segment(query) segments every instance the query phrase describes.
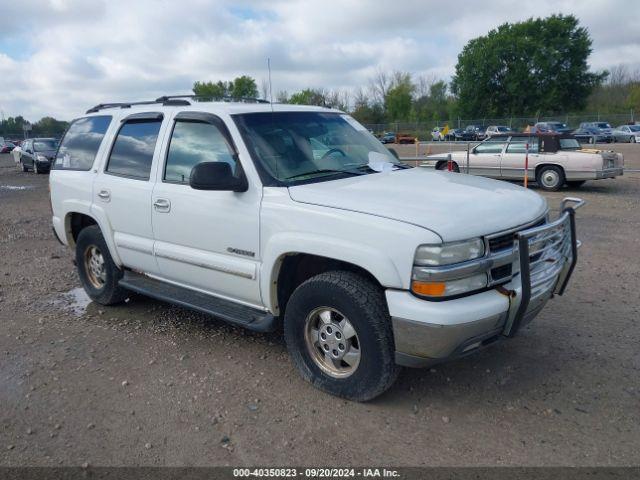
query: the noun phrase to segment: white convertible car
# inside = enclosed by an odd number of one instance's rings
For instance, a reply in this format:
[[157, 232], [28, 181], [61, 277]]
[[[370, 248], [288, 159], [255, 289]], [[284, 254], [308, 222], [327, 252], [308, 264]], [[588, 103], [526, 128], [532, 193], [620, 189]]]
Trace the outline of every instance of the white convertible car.
[[560, 189], [565, 183], [572, 187], [578, 187], [588, 180], [611, 178], [623, 175], [624, 160], [622, 154], [611, 151], [592, 149], [584, 149], [573, 136], [565, 134], [511, 134], [513, 135], [494, 136], [471, 148], [467, 157], [467, 151], [455, 151], [448, 154], [429, 155], [422, 166], [431, 166], [441, 170], [448, 170], [448, 155], [451, 155], [451, 169], [457, 172], [462, 172], [494, 178], [510, 180], [520, 180], [524, 178], [525, 162], [527, 144], [529, 149], [528, 180], [535, 181], [542, 189], [554, 191]]

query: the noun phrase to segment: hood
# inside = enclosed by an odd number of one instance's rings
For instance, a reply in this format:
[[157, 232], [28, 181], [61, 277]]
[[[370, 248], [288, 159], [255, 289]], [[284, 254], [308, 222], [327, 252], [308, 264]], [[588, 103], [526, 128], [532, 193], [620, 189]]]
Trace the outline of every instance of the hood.
[[392, 219], [423, 227], [437, 234], [445, 241], [455, 241], [498, 232], [528, 223], [542, 216], [548, 210], [545, 199], [534, 192], [506, 182], [462, 174], [427, 170], [422, 167], [383, 173], [378, 173], [325, 182], [289, 187], [290, 196], [294, 201], [369, 214]]
[[39, 150], [35, 152], [36, 155], [40, 155], [44, 156], [49, 159], [52, 159], [54, 156], [56, 152], [56, 150]]

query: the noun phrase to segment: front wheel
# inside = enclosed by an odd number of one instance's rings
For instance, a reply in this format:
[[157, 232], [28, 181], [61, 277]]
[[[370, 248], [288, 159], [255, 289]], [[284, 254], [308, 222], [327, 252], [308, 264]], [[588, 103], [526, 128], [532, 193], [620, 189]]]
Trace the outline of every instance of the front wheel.
[[545, 165], [538, 170], [536, 177], [536, 181], [541, 188], [548, 191], [556, 191], [560, 189], [565, 182], [565, 178], [564, 171], [560, 167], [553, 165]]
[[[448, 163], [449, 162], [445, 161], [437, 165], [436, 169], [442, 171], [448, 171]], [[460, 173], [460, 169], [457, 163], [453, 161], [452, 162], [452, 168], [451, 166], [453, 172]]]
[[635, 143], [636, 141], [635, 136], [631, 136], [629, 140], [630, 143]]
[[114, 263], [100, 229], [96, 224], [82, 229], [76, 243], [76, 260], [79, 276], [83, 287], [90, 298], [100, 304], [109, 305], [122, 302], [129, 293], [118, 284], [124, 273]]
[[284, 331], [287, 348], [295, 366], [303, 378], [325, 392], [354, 401], [367, 401], [383, 393], [394, 383], [400, 369], [394, 362], [395, 350], [391, 321], [381, 288], [361, 275], [345, 271], [333, 271], [320, 274], [306, 281], [295, 290], [286, 307], [284, 322]]

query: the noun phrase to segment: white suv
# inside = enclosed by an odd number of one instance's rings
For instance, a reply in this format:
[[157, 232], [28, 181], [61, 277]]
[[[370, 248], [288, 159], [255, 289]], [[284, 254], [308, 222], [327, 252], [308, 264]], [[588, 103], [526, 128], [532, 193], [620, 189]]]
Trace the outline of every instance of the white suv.
[[74, 250], [81, 282], [91, 298], [104, 306], [122, 301], [130, 290], [204, 312], [258, 332], [282, 328], [292, 360], [303, 377], [324, 391], [353, 400], [369, 400], [386, 390], [394, 381], [401, 366], [425, 366], [466, 355], [500, 339], [512, 336], [538, 313], [551, 296], [564, 291], [578, 256], [573, 209], [566, 200], [557, 219], [549, 220], [547, 202], [534, 192], [496, 180], [409, 167], [400, 163], [361, 125], [345, 113], [325, 108], [243, 102], [198, 102], [191, 98], [163, 97], [151, 102], [97, 105], [72, 123], [61, 142], [49, 179], [56, 237]]

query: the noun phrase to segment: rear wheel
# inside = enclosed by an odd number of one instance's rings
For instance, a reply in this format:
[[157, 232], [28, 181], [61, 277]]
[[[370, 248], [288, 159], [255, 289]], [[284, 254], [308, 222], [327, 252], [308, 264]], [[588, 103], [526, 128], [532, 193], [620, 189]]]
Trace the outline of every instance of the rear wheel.
[[[436, 166], [436, 169], [442, 171], [448, 171], [448, 163], [447, 161], [443, 161]], [[453, 172], [459, 173], [460, 171], [459, 167], [457, 163], [452, 161], [452, 167], [451, 167]]]
[[102, 305], [108, 305], [118, 303], [124, 300], [128, 296], [128, 291], [119, 286], [118, 281], [123, 277], [123, 272], [117, 267], [113, 261], [101, 231], [96, 224], [83, 229], [78, 236], [76, 244], [76, 260], [79, 276], [83, 287], [91, 299]]
[[303, 378], [327, 393], [356, 401], [367, 401], [381, 394], [391, 386], [397, 377], [400, 369], [395, 363], [395, 350], [391, 321], [381, 288], [362, 276], [348, 271], [334, 271], [320, 274], [306, 281], [295, 290], [287, 304], [284, 322], [285, 339], [288, 350], [295, 366]]
[[20, 163], [22, 170], [22, 172], [28, 172], [29, 170], [27, 166], [21, 161]]
[[545, 165], [538, 170], [536, 177], [536, 181], [540, 188], [549, 191], [556, 191], [560, 189], [565, 182], [565, 176], [562, 168], [554, 165]]
[[635, 136], [631, 136], [629, 140], [630, 143], [635, 143], [636, 141]]

